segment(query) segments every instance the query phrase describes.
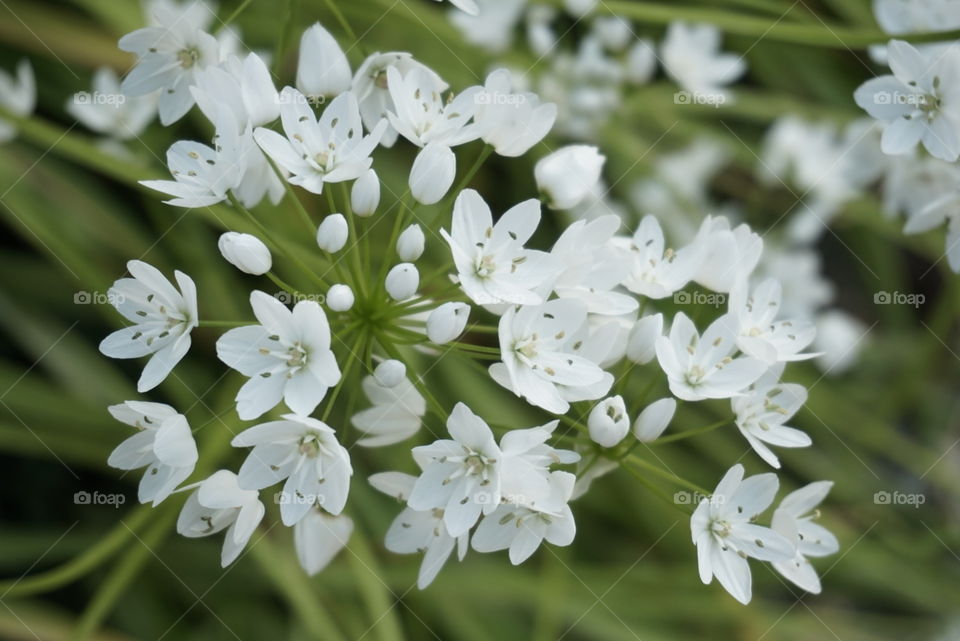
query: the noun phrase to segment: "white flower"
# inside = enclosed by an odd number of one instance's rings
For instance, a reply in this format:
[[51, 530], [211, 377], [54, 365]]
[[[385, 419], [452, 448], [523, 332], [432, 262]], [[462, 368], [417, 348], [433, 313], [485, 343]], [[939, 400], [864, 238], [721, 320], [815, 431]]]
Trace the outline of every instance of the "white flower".
[[419, 224], [412, 224], [405, 229], [400, 235], [397, 241], [396, 250], [400, 259], [406, 262], [413, 262], [419, 259], [423, 253], [425, 246], [425, 235]]
[[586, 197], [600, 178], [600, 174], [606, 159], [595, 146], [583, 145], [570, 145], [561, 148], [538, 161], [535, 166], [535, 177], [538, 189], [548, 197], [550, 207], [554, 209], [571, 209]]
[[344, 216], [339, 213], [335, 213], [326, 216], [318, 227], [316, 238], [318, 246], [325, 251], [331, 253], [335, 253], [341, 250], [345, 245], [348, 238], [349, 230], [348, 224]]
[[864, 336], [871, 330], [858, 319], [840, 310], [830, 310], [820, 315], [816, 320], [817, 332], [814, 345], [820, 354], [816, 360], [817, 365], [825, 374], [838, 375], [846, 371], [856, 363], [862, 349], [869, 341]]
[[712, 496], [701, 501], [691, 518], [691, 528], [693, 541], [697, 548], [700, 578], [704, 584], [709, 584], [714, 576], [737, 601], [746, 604], [751, 600], [751, 577], [747, 557], [768, 561], [782, 561], [794, 558], [795, 550], [790, 541], [780, 534], [766, 527], [754, 524], [753, 520], [771, 504], [779, 484], [776, 476], [772, 473], [757, 475], [744, 479], [744, 467], [738, 464], [730, 469], [717, 486]]
[[777, 320], [782, 297], [780, 282], [772, 278], [764, 281], [754, 289], [753, 294], [747, 295], [748, 286], [746, 280], [733, 287], [729, 301], [729, 309], [739, 324], [737, 346], [746, 354], [769, 364], [777, 362], [801, 360], [815, 357], [815, 353], [801, 353], [814, 339], [817, 330], [811, 322], [799, 319], [787, 320]]
[[708, 216], [703, 222], [690, 249], [700, 254], [702, 260], [698, 262], [693, 278], [697, 283], [715, 292], [729, 292], [736, 283], [750, 275], [759, 263], [763, 250], [763, 239], [750, 229], [748, 225], [742, 224], [731, 230], [729, 220], [722, 216], [716, 217]]
[[588, 417], [588, 427], [591, 440], [601, 446], [607, 448], [612, 448], [621, 442], [626, 436], [630, 429], [630, 419], [627, 413], [624, 401], [621, 396], [614, 396], [605, 399], [593, 407]]
[[450, 535], [457, 537], [467, 532], [483, 514], [490, 514], [498, 505], [501, 489], [500, 469], [502, 454], [488, 425], [462, 403], [457, 403], [447, 421], [447, 428], [453, 440], [437, 440], [433, 444], [414, 448], [413, 453], [423, 470], [413, 487], [407, 503], [414, 510], [444, 509], [443, 521]]
[[772, 368], [759, 379], [745, 395], [733, 398], [731, 402], [732, 409], [736, 415], [736, 424], [755, 452], [769, 464], [775, 468], [780, 468], [780, 463], [776, 455], [769, 449], [769, 445], [792, 448], [809, 446], [812, 442], [808, 434], [783, 424], [790, 420], [807, 400], [807, 390], [802, 385], [777, 382], [783, 370], [783, 364]]
[[357, 440], [358, 445], [366, 447], [380, 447], [400, 442], [414, 435], [419, 429], [426, 410], [426, 402], [413, 384], [405, 377], [396, 384], [389, 387], [382, 385], [372, 376], [366, 376], [362, 382], [362, 387], [372, 406], [355, 414], [351, 419], [351, 424], [367, 435]]
[[400, 361], [393, 359], [389, 359], [378, 364], [374, 371], [374, 378], [380, 386], [387, 388], [394, 388], [406, 378], [406, 366]]
[[369, 169], [372, 162], [370, 155], [386, 128], [386, 121], [381, 121], [369, 135], [364, 136], [356, 99], [350, 92], [338, 95], [324, 110], [318, 122], [306, 98], [296, 89], [287, 87], [282, 89], [280, 115], [286, 137], [269, 129], [259, 128], [254, 133], [255, 141], [277, 164], [292, 174], [288, 181], [318, 195], [322, 192], [324, 184], [356, 179]]
[[[90, 130], [118, 140], [127, 140], [140, 135], [156, 113], [157, 95], [153, 94], [135, 97], [122, 95], [119, 80], [114, 70], [108, 67], [100, 67], [94, 72], [91, 92], [80, 92], [71, 96], [66, 105], [67, 112]], [[8, 93], [0, 86], [0, 95]]]
[[651, 362], [656, 356], [656, 342], [663, 334], [663, 316], [661, 312], [639, 318], [631, 328], [625, 354], [628, 359], [637, 364], [645, 364]]
[[186, 537], [194, 538], [208, 536], [227, 529], [221, 555], [221, 565], [225, 567], [234, 561], [246, 545], [265, 514], [265, 508], [256, 490], [244, 490], [239, 487], [235, 473], [225, 470], [219, 470], [203, 481], [191, 487], [197, 487], [184, 504], [177, 522], [177, 532]]
[[544, 425], [523, 429], [513, 429], [502, 435], [499, 446], [502, 453], [500, 497], [492, 497], [497, 502], [526, 507], [533, 510], [556, 511], [550, 508], [555, 498], [554, 489], [551, 485], [551, 466], [555, 464], [571, 464], [580, 461], [580, 455], [573, 451], [557, 449], [546, 443], [560, 423], [555, 420]]
[[708, 398], [729, 398], [738, 395], [764, 373], [768, 367], [761, 361], [747, 356], [733, 357], [737, 350], [737, 320], [729, 314], [720, 317], [711, 324], [701, 338], [691, 320], [680, 311], [675, 317], [668, 337], [664, 336], [659, 338], [656, 345], [657, 356], [661, 367], [667, 375], [671, 392], [679, 399], [696, 401]]
[[531, 92], [517, 93], [512, 92], [511, 72], [506, 69], [498, 69], [487, 76], [483, 92], [476, 95], [478, 105], [474, 118], [483, 131], [482, 139], [493, 147], [499, 155], [507, 157], [517, 157], [522, 155], [539, 142], [548, 134], [556, 118], [557, 108], [553, 103], [540, 104], [539, 96]]
[[533, 234], [540, 220], [540, 203], [533, 198], [510, 208], [494, 225], [490, 209], [480, 194], [470, 188], [459, 193], [454, 205], [451, 233], [441, 230], [441, 234], [451, 247], [461, 286], [466, 294], [475, 302], [482, 305], [505, 303], [524, 304], [538, 304], [544, 299], [534, 290], [554, 277], [557, 270], [554, 259], [544, 252], [524, 249], [524, 244]]
[[219, 130], [213, 148], [194, 141], [177, 141], [167, 151], [167, 163], [174, 180], [141, 180], [140, 184], [172, 196], [166, 203], [175, 206], [190, 208], [206, 207], [226, 200], [228, 191], [236, 189], [244, 177], [246, 169], [246, 154], [241, 151], [241, 142], [235, 126], [226, 125], [230, 118], [225, 112], [223, 116], [224, 130]]
[[432, 205], [438, 202], [446, 195], [453, 183], [456, 173], [456, 157], [452, 150], [444, 144], [438, 143], [427, 143], [417, 155], [410, 171], [408, 183], [412, 196], [420, 203], [426, 205]]
[[160, 121], [164, 125], [169, 125], [181, 118], [194, 105], [194, 98], [190, 90], [196, 72], [210, 65], [217, 65], [220, 56], [219, 45], [215, 37], [204, 31], [194, 22], [167, 8], [157, 7], [153, 15], [156, 25], [139, 29], [122, 37], [119, 42], [120, 49], [136, 54], [138, 58], [137, 64], [124, 79], [121, 86], [123, 93], [132, 96], [146, 95], [160, 89], [159, 108]]
[[657, 65], [657, 56], [655, 46], [650, 40], [642, 38], [636, 40], [627, 55], [625, 70], [626, 79], [630, 82], [637, 85], [643, 85], [649, 82], [655, 76]]
[[590, 26], [591, 32], [607, 49], [614, 51], [621, 51], [627, 47], [635, 36], [631, 23], [628, 19], [615, 15], [596, 17]]
[[296, 78], [296, 87], [303, 94], [314, 100], [323, 97], [336, 96], [349, 90], [351, 85], [351, 70], [345, 54], [331, 34], [318, 23], [315, 23], [304, 32], [301, 38]]
[[277, 119], [280, 113], [280, 99], [266, 64], [256, 53], [250, 53], [241, 61], [238, 57], [231, 56], [219, 66], [212, 66], [196, 72], [195, 85], [190, 88], [198, 107], [211, 122], [215, 122], [221, 109], [230, 109], [241, 129], [265, 125]]
[[[515, 29], [527, 5], [527, 0], [470, 0], [478, 5], [479, 13], [469, 14], [467, 12], [453, 11], [449, 13], [450, 22], [457, 28], [464, 41], [493, 53], [501, 53], [506, 51], [512, 43]], [[537, 8], [538, 4], [531, 4], [531, 9]]]
[[355, 180], [351, 189], [351, 208], [354, 214], [363, 217], [369, 217], [375, 212], [379, 204], [381, 192], [380, 189], [380, 182], [375, 170], [369, 169]]
[[870, 79], [856, 90], [854, 97], [857, 104], [875, 118], [888, 123], [882, 134], [881, 147], [885, 154], [895, 155], [911, 152], [920, 141], [931, 155], [949, 162], [955, 162], [960, 154], [960, 52], [955, 47], [941, 53], [925, 55], [908, 43], [893, 39], [888, 46], [889, 64], [893, 74]]
[[476, 139], [482, 133], [478, 125], [470, 122], [476, 109], [476, 95], [483, 90], [479, 87], [471, 87], [458, 94], [451, 102], [442, 98], [443, 85], [437, 81], [436, 75], [420, 67], [413, 67], [404, 74], [394, 66], [386, 68], [387, 82], [394, 108], [386, 113], [390, 123], [398, 133], [420, 148], [432, 142], [451, 147]]
[[[361, 65], [354, 76], [351, 89], [358, 99], [363, 123], [368, 129], [372, 129], [380, 120], [388, 117], [388, 112], [395, 110], [388, 85], [387, 67], [395, 67], [402, 76], [406, 76], [413, 68], [418, 68], [433, 78], [433, 82], [440, 92], [446, 91], [448, 86], [441, 78], [426, 66], [412, 58], [411, 54], [404, 52], [372, 53]], [[393, 146], [397, 138], [397, 131], [390, 125], [381, 140], [381, 144], [387, 147]]]
[[633, 296], [614, 291], [627, 276], [631, 266], [631, 260], [627, 253], [611, 246], [610, 241], [620, 225], [620, 218], [614, 215], [605, 215], [591, 221], [579, 220], [568, 227], [556, 242], [550, 252], [561, 269], [553, 282], [553, 290], [559, 298], [576, 299], [587, 306], [589, 313], [610, 316], [618, 316], [635, 312], [639, 305]]
[[576, 532], [575, 520], [568, 504], [574, 489], [576, 477], [568, 472], [556, 471], [549, 474], [550, 497], [537, 509], [506, 503], [482, 520], [472, 538], [471, 546], [478, 552], [491, 552], [509, 548], [509, 557], [512, 564], [518, 565], [535, 552], [543, 540], [558, 546], [567, 546], [573, 542]]
[[169, 496], [177, 486], [192, 474], [198, 458], [198, 453], [187, 419], [166, 404], [132, 401], [108, 407], [113, 418], [139, 430], [136, 434], [127, 439], [112, 451], [107, 462], [111, 467], [126, 470], [148, 467], [141, 479], [138, 490], [138, 500], [142, 503], [152, 502], [154, 507]]
[[340, 371], [330, 346], [331, 338], [326, 316], [319, 304], [313, 301], [299, 301], [292, 311], [275, 298], [261, 291], [253, 291], [250, 297], [251, 307], [260, 324], [231, 329], [217, 341], [217, 356], [225, 363], [250, 379], [241, 387], [236, 397], [238, 415], [245, 420], [255, 419], [278, 404], [282, 398], [294, 413], [305, 416], [313, 411], [325, 395], [328, 388], [333, 386], [340, 380]]
[[[456, 545], [458, 552], [458, 558], [462, 561], [468, 549], [469, 533], [454, 537], [450, 535], [444, 522], [444, 509], [415, 510], [407, 505], [393, 521], [385, 537], [385, 547], [392, 552], [403, 554], [424, 553], [418, 576], [418, 587], [423, 590], [434, 580]], [[406, 503], [416, 482], [416, 477], [398, 472], [384, 472], [369, 476], [369, 481], [376, 489], [395, 498], [402, 503]]]
[[341, 549], [345, 548], [354, 528], [353, 520], [345, 515], [332, 516], [314, 508], [294, 525], [294, 543], [299, 563], [306, 573], [311, 576], [318, 574], [325, 568]]
[[259, 424], [240, 433], [230, 443], [235, 447], [253, 447], [237, 474], [240, 488], [259, 490], [286, 480], [279, 496], [281, 519], [289, 527], [305, 516], [314, 504], [335, 515], [342, 511], [347, 499], [352, 468], [348, 451], [338, 442], [334, 430], [319, 420], [294, 414], [285, 414], [281, 420]]
[[157, 269], [146, 263], [134, 260], [127, 263], [127, 269], [133, 278], [124, 278], [116, 281], [108, 293], [109, 300], [132, 325], [112, 333], [100, 343], [99, 350], [110, 358], [136, 358], [152, 354], [139, 379], [137, 387], [139, 392], [146, 392], [160, 384], [187, 352], [191, 344], [190, 332], [199, 324], [196, 286], [191, 278], [182, 272], [174, 271], [179, 291]]
[[[16, 78], [0, 69], [0, 106], [18, 116], [27, 117], [34, 111], [36, 104], [36, 85], [34, 73], [28, 60], [24, 59], [18, 63]], [[16, 129], [12, 124], [0, 118], [0, 144], [14, 139]]]
[[449, 342], [460, 336], [464, 330], [469, 318], [470, 306], [461, 302], [447, 302], [432, 310], [427, 318], [426, 327], [427, 335], [430, 341], [441, 345]]
[[626, 244], [632, 259], [631, 269], [623, 284], [630, 291], [655, 299], [661, 299], [670, 296], [687, 285], [699, 267], [704, 255], [699, 245], [695, 244], [676, 250], [666, 247], [663, 232], [656, 217], [647, 214], [642, 220], [630, 242]]
[[729, 94], [721, 88], [735, 81], [747, 70], [743, 56], [720, 52], [721, 31], [716, 27], [708, 24], [690, 24], [680, 21], [674, 21], [669, 26], [664, 40], [660, 48], [665, 72], [686, 91], [720, 96], [725, 100]]
[[386, 291], [391, 298], [396, 301], [403, 301], [413, 297], [416, 293], [419, 286], [419, 272], [413, 263], [400, 263], [391, 268], [386, 277], [385, 284]]
[[269, 250], [263, 242], [255, 236], [249, 234], [234, 232], [226, 232], [219, 237], [218, 247], [224, 258], [242, 272], [253, 275], [263, 275], [272, 268], [272, 258]]
[[815, 509], [826, 496], [834, 483], [827, 481], [814, 482], [787, 495], [774, 512], [771, 527], [793, 543], [796, 548], [796, 555], [788, 560], [775, 561], [772, 565], [779, 573], [806, 591], [817, 594], [821, 591], [820, 579], [807, 558], [827, 556], [836, 553], [839, 549], [839, 544], [835, 536], [824, 527], [814, 522], [820, 511]]
[[[502, 362], [490, 366], [490, 374], [497, 382], [532, 404], [557, 414], [568, 412], [570, 400], [584, 400], [600, 398], [608, 391], [613, 381], [612, 375], [603, 371], [595, 362], [577, 353], [583, 342], [577, 334], [585, 327], [587, 313], [584, 305], [570, 300], [556, 299], [538, 306], [511, 307], [501, 318], [499, 324], [499, 339]], [[571, 394], [587, 391], [586, 398], [570, 398]]]
[[343, 284], [334, 284], [329, 288], [326, 298], [326, 304], [332, 311], [343, 312], [350, 310], [353, 306], [355, 301], [355, 296], [349, 285]]
[[649, 442], [658, 439], [668, 426], [675, 413], [677, 404], [675, 399], [669, 397], [660, 399], [649, 404], [638, 416], [633, 426], [633, 434], [640, 442]]

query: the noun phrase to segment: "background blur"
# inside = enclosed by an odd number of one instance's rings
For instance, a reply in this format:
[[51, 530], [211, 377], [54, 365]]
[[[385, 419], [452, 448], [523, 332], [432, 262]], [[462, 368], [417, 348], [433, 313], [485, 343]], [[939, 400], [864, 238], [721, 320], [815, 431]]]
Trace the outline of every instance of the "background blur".
[[[942, 232], [905, 238], [897, 223], [879, 215], [875, 195], [848, 204], [819, 243], [824, 270], [837, 287], [836, 305], [860, 319], [867, 329], [858, 363], [843, 374], [826, 376], [810, 363], [791, 366], [788, 378], [811, 387], [810, 401], [793, 423], [813, 436], [814, 448], [782, 452], [784, 488], [819, 479], [835, 480], [821, 520], [842, 541], [840, 554], [814, 562], [823, 577], [823, 595], [804, 595], [756, 562], [753, 603], [742, 608], [716, 584], [700, 585], [686, 516], [653, 498], [627, 473], [606, 475], [575, 508], [579, 533], [571, 548], [542, 550], [520, 568], [511, 567], [503, 555], [469, 555], [463, 563], [450, 562], [427, 592], [414, 587], [419, 559], [384, 552], [380, 541], [398, 507], [357, 477], [351, 490], [358, 524], [350, 549], [312, 580], [297, 568], [289, 529], [260, 530], [248, 554], [225, 571], [218, 566], [219, 537], [187, 541], [173, 532], [179, 497], [154, 510], [136, 505], [137, 476], [106, 468], [106, 456], [128, 432], [106, 412], [106, 405], [137, 397], [134, 382], [142, 362], [115, 362], [99, 355], [96, 344], [121, 321], [103, 295], [131, 257], [190, 273], [200, 286], [202, 307], [220, 318], [243, 318], [248, 286], [215, 250], [221, 228], [247, 229], [239, 220], [166, 206], [136, 185], [138, 179], [167, 177], [162, 154], [177, 138], [207, 139], [209, 129], [195, 111], [172, 128], [150, 127], [123, 162], [103, 153], [63, 109], [73, 92], [89, 88], [92, 70], [104, 64], [124, 73], [133, 59], [115, 47], [118, 37], [143, 25], [140, 4], [132, 0], [0, 0], [0, 67], [11, 70], [22, 57], [30, 58], [38, 78], [39, 108], [16, 140], [0, 148], [0, 509], [0, 639], [192, 640], [247, 639], [620, 639], [960, 640], [960, 424], [958, 418], [960, 280], [942, 262]], [[851, 93], [868, 75], [862, 47], [815, 47], [727, 34], [724, 49], [746, 53], [749, 68], [742, 99], [728, 109], [675, 105], [671, 86], [661, 79], [627, 94], [597, 134], [613, 196], [627, 199], [627, 186], [653, 174], [653, 160], [700, 137], [716, 139], [731, 155], [710, 185], [712, 198], [743, 203], [751, 226], [764, 230], [797, 204], [789, 192], [761, 187], [753, 178], [761, 136], [773, 120], [787, 111], [842, 123], [858, 116]], [[357, 0], [339, 3], [367, 51], [406, 50], [439, 72], [456, 89], [481, 82], [490, 55], [468, 45], [446, 17], [447, 5], [415, 0]], [[215, 331], [197, 330], [194, 351], [151, 398], [173, 404], [189, 417], [205, 455], [240, 425], [230, 403], [239, 383], [214, 357]], [[283, 81], [293, 81], [296, 41], [304, 28], [318, 19], [348, 48], [349, 41], [321, 0], [254, 0], [235, 21], [250, 48], [281, 52]], [[710, 489], [733, 461], [743, 458], [751, 473], [763, 470], [736, 432], [718, 430], [656, 451], [676, 473]], [[875, 31], [867, 1], [797, 1], [675, 3], [678, 9], [709, 6], [773, 21], [838, 24]], [[531, 158], [491, 160], [474, 182], [497, 209], [535, 194]], [[485, 405], [463, 371], [441, 371], [434, 381]], [[357, 467], [385, 467], [404, 454], [402, 447], [358, 454]], [[877, 304], [877, 292], [923, 294], [921, 305]], [[93, 504], [77, 493], [119, 495], [123, 505]], [[636, 21], [637, 32], [659, 39], [664, 23]], [[410, 160], [398, 150], [394, 182], [402, 184]], [[540, 61], [519, 49], [513, 64], [535, 70]], [[522, 409], [488, 407], [523, 425]], [[239, 4], [224, 0], [218, 14], [225, 17]], [[363, 54], [347, 52], [355, 68]], [[571, 20], [569, 38], [581, 28]]]

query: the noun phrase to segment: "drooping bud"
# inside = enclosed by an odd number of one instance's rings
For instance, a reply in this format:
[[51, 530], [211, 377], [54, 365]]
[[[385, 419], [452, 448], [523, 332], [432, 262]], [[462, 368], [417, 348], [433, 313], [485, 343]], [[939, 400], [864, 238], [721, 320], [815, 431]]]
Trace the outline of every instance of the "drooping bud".
[[379, 204], [381, 192], [379, 179], [376, 173], [373, 169], [369, 169], [353, 182], [351, 193], [351, 204], [353, 213], [362, 217], [368, 217], [374, 214]]
[[346, 220], [342, 214], [336, 213], [327, 216], [321, 223], [318, 228], [316, 240], [319, 247], [325, 251], [332, 253], [340, 251], [344, 246], [348, 238], [348, 225]]
[[413, 164], [409, 178], [409, 186], [414, 197], [420, 204], [429, 205], [437, 203], [446, 195], [453, 183], [456, 172], [456, 158], [454, 152], [447, 146], [436, 143], [428, 143], [418, 154]]
[[373, 376], [378, 384], [385, 388], [391, 388], [395, 387], [403, 381], [406, 375], [406, 366], [399, 360], [390, 359], [382, 362], [375, 368]]
[[633, 435], [642, 442], [648, 442], [656, 440], [665, 431], [673, 417], [676, 409], [676, 399], [668, 397], [656, 401], [647, 406], [638, 417], [633, 426]]
[[441, 305], [435, 309], [429, 314], [426, 325], [428, 338], [435, 344], [445, 344], [459, 337], [464, 330], [469, 318], [470, 306], [461, 302], [449, 302]]
[[408, 263], [401, 263], [392, 267], [387, 275], [385, 283], [386, 289], [391, 298], [397, 301], [402, 301], [410, 298], [415, 295], [419, 286], [419, 273], [415, 265]]
[[590, 438], [597, 444], [607, 448], [613, 447], [622, 441], [629, 431], [630, 427], [630, 421], [626, 411], [624, 402], [621, 396], [615, 396], [604, 399], [593, 408], [588, 418], [588, 429]]
[[412, 224], [401, 233], [398, 239], [396, 248], [399, 258], [406, 262], [414, 262], [419, 259], [423, 253], [425, 246], [425, 235], [421, 228], [418, 224]]
[[301, 39], [296, 80], [296, 86], [299, 91], [309, 98], [333, 97], [349, 90], [352, 82], [352, 75], [349, 63], [343, 51], [331, 34], [317, 22], [305, 31]]
[[253, 235], [235, 232], [226, 232], [219, 237], [218, 248], [225, 259], [239, 270], [248, 274], [261, 275], [269, 271], [272, 266], [272, 258], [269, 250], [263, 242]]

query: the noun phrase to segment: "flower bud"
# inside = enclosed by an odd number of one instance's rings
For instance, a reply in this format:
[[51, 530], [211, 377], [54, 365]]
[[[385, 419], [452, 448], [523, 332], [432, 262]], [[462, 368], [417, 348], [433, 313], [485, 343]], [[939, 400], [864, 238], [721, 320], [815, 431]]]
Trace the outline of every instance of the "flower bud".
[[312, 98], [335, 96], [350, 89], [352, 78], [350, 66], [345, 54], [331, 34], [317, 22], [305, 31], [301, 39], [296, 79], [296, 87], [306, 96]]
[[373, 376], [378, 384], [385, 388], [393, 388], [400, 384], [404, 379], [406, 375], [406, 366], [401, 361], [390, 359], [382, 362], [375, 368]]
[[447, 146], [436, 143], [428, 143], [418, 154], [413, 164], [409, 178], [409, 186], [414, 197], [420, 204], [429, 205], [437, 203], [445, 196], [453, 183], [456, 172], [456, 158], [454, 152]]
[[408, 263], [400, 263], [392, 268], [387, 275], [385, 283], [386, 289], [391, 298], [397, 301], [402, 301], [410, 298], [416, 294], [419, 284], [419, 273], [415, 265]]
[[327, 294], [326, 299], [327, 306], [332, 310], [338, 312], [348, 311], [353, 306], [355, 299], [353, 291], [348, 285], [342, 284], [335, 284], [330, 287]]
[[343, 248], [348, 238], [348, 225], [346, 220], [342, 214], [337, 213], [326, 216], [317, 229], [317, 243], [319, 247], [325, 251], [332, 253], [337, 252]]
[[261, 240], [254, 236], [249, 234], [233, 232], [226, 232], [220, 236], [218, 243], [219, 250], [225, 259], [239, 270], [248, 274], [261, 275], [269, 271], [272, 266], [272, 258], [269, 250]]
[[626, 412], [625, 404], [621, 396], [614, 396], [603, 400], [594, 407], [588, 417], [588, 429], [590, 438], [599, 445], [606, 448], [613, 447], [622, 441], [629, 431], [630, 427], [630, 422]]
[[547, 196], [549, 206], [554, 209], [569, 209], [577, 205], [588, 195], [599, 180], [601, 171], [606, 159], [595, 146], [583, 145], [570, 145], [561, 148], [538, 161], [535, 167], [535, 177], [539, 190]]
[[374, 214], [379, 204], [380, 198], [380, 182], [376, 173], [373, 169], [369, 169], [353, 182], [351, 193], [351, 204], [353, 213], [361, 217], [368, 217]]
[[656, 401], [647, 406], [638, 417], [633, 426], [633, 434], [639, 441], [648, 442], [656, 440], [665, 431], [673, 417], [676, 409], [676, 400], [670, 396]]
[[457, 338], [463, 332], [468, 321], [470, 309], [469, 305], [461, 302], [449, 302], [441, 305], [432, 311], [427, 318], [426, 328], [428, 337], [434, 344], [445, 344]]
[[630, 332], [625, 356], [631, 361], [637, 364], [645, 364], [651, 362], [656, 355], [655, 345], [657, 340], [663, 333], [663, 314], [657, 314], [643, 317], [637, 320]]
[[424, 250], [425, 244], [425, 236], [421, 228], [418, 224], [412, 224], [403, 231], [398, 239], [396, 248], [399, 258], [406, 262], [413, 262], [420, 258]]

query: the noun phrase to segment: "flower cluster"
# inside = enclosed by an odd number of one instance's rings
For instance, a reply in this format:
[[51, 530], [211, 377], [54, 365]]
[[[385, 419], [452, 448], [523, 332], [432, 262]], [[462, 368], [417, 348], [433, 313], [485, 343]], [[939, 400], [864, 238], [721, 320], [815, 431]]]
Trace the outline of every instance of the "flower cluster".
[[[78, 113], [93, 129], [118, 138], [134, 133], [156, 109], [162, 124], [174, 123], [195, 105], [215, 131], [210, 141], [178, 141], [166, 152], [170, 178], [142, 181], [178, 208], [228, 207], [246, 226], [223, 233], [217, 247], [225, 260], [251, 278], [269, 279], [284, 296], [249, 287], [250, 322], [208, 318], [192, 278], [175, 271], [176, 286], [152, 265], [132, 260], [110, 296], [128, 325], [105, 338], [100, 350], [110, 358], [148, 358], [137, 388], [143, 394], [159, 386], [189, 352], [194, 332], [229, 326], [216, 341], [216, 356], [242, 380], [234, 400], [238, 419], [253, 422], [229, 442], [246, 455], [235, 471], [220, 469], [191, 484], [199, 455], [187, 418], [169, 405], [132, 399], [110, 409], [115, 418], [139, 430], [115, 449], [108, 462], [119, 469], [145, 468], [139, 500], [157, 504], [178, 492], [189, 492], [176, 527], [187, 538], [225, 533], [221, 563], [237, 559], [264, 518], [274, 518], [291, 528], [303, 570], [316, 574], [349, 542], [351, 484], [358, 475], [404, 505], [385, 536], [388, 551], [424, 554], [417, 584], [428, 586], [450, 556], [506, 550], [513, 565], [525, 561], [543, 544], [569, 546], [577, 533], [571, 502], [584, 496], [595, 479], [622, 466], [643, 474], [637, 446], [705, 431], [696, 426], [664, 436], [672, 423], [686, 422], [691, 403], [718, 408], [731, 435], [735, 425], [761, 464], [782, 465], [774, 449], [810, 446], [807, 434], [786, 424], [807, 400], [805, 387], [781, 380], [787, 363], [816, 357], [816, 323], [775, 274], [760, 234], [734, 216], [707, 216], [687, 231], [672, 229], [655, 206], [634, 225], [627, 216], [594, 211], [607, 159], [597, 145], [571, 144], [551, 149], [544, 138], [565, 118], [557, 104], [523, 89], [507, 69], [495, 69], [480, 85], [453, 90], [438, 74], [406, 52], [374, 53], [353, 70], [337, 39], [318, 22], [302, 34], [295, 85], [277, 88], [264, 58], [207, 33], [208, 18], [195, 3], [178, 14], [166, 3], [153, 24], [121, 38], [120, 47], [139, 56], [119, 90], [144, 102], [111, 111], [87, 109]], [[749, 558], [770, 562], [784, 576], [811, 593], [821, 588], [808, 558], [830, 554], [839, 546], [812, 515], [831, 483], [817, 482], [785, 497], [768, 529], [753, 522], [772, 502], [779, 483], [773, 472], [746, 478], [738, 463], [692, 513], [691, 528], [704, 583], [714, 576], [740, 602], [750, 601]], [[719, 31], [676, 23], [661, 46], [667, 74], [688, 91], [719, 92], [745, 70], [739, 57], [719, 52]], [[539, 426], [495, 422], [493, 409], [444, 397], [428, 384], [423, 360], [449, 357], [470, 363], [495, 396], [545, 416]], [[491, 155], [510, 158], [538, 155], [532, 178], [539, 192], [509, 207], [471, 187], [474, 174]], [[351, 450], [412, 442], [409, 452], [387, 470], [366, 469]], [[622, 40], [624, 26], [597, 18], [584, 57]], [[490, 2], [458, 0], [458, 24], [498, 20], [511, 2], [489, 15]], [[405, 186], [385, 180], [383, 148], [411, 155]], [[294, 216], [315, 246], [307, 248], [275, 229], [270, 217]], [[634, 78], [651, 64], [652, 44], [640, 41], [625, 58]], [[531, 9], [527, 21], [544, 46], [548, 20]], [[457, 169], [467, 146], [483, 147], [471, 168]], [[370, 245], [384, 219], [392, 232], [373, 254]], [[260, 493], [276, 487], [277, 514]], [[117, 85], [117, 78], [101, 73], [96, 81], [101, 88]], [[422, 439], [442, 426], [449, 438]], [[585, 58], [555, 66], [596, 64]]]

